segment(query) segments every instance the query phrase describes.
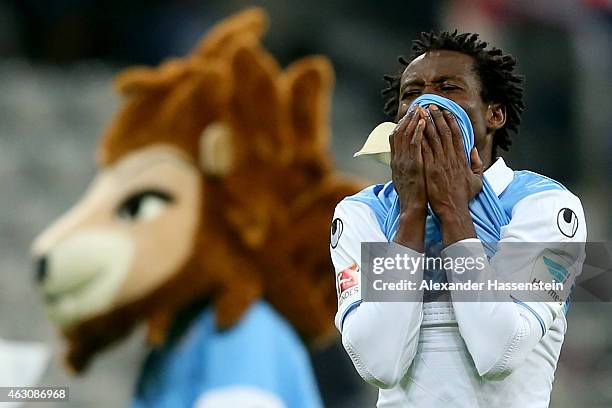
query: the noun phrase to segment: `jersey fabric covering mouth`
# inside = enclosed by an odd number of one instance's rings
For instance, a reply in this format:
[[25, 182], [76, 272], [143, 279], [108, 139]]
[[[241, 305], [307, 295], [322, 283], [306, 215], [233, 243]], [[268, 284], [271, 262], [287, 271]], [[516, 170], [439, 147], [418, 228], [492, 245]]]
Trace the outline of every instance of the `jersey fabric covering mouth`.
[[[423, 94], [414, 100], [408, 110], [409, 111], [413, 110], [417, 105], [426, 108], [433, 104], [452, 113], [456, 119], [462, 134], [464, 148], [468, 162], [470, 162], [470, 153], [474, 145], [474, 134], [471, 122], [466, 112], [458, 104], [451, 100], [434, 94]], [[365, 155], [375, 155], [378, 160], [389, 165], [391, 151], [389, 143], [389, 136], [394, 130], [397, 124], [393, 122], [383, 122], [372, 131], [361, 149], [354, 154], [354, 157]]]
[[[492, 256], [495, 252], [496, 243], [499, 241], [501, 228], [509, 223], [510, 219], [498, 197], [487, 178], [483, 175], [483, 184], [482, 189], [470, 202], [469, 207], [478, 238], [482, 241], [487, 251], [487, 255]], [[409, 109], [413, 109], [417, 105], [425, 108], [432, 104], [436, 105], [451, 112], [454, 116], [460, 129], [467, 160], [470, 164], [470, 153], [474, 146], [474, 131], [470, 120], [466, 112], [456, 103], [449, 99], [433, 94], [424, 94], [414, 100]], [[386, 122], [376, 127], [371, 133], [363, 147], [355, 156], [370, 154], [390, 153], [389, 136], [397, 124], [390, 122]], [[430, 206], [428, 204], [428, 213], [432, 216], [437, 235], [440, 235], [440, 223]], [[395, 196], [394, 210], [399, 210], [399, 196]], [[392, 223], [392, 229], [397, 228], [399, 213]]]

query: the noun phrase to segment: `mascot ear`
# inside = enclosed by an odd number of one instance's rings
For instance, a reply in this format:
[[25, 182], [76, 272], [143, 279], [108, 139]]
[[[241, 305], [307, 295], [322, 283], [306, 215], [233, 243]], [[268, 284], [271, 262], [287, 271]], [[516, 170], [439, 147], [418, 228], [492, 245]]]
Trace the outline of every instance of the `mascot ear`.
[[230, 126], [222, 122], [213, 122], [202, 131], [199, 142], [199, 149], [200, 165], [206, 175], [217, 177], [221, 177], [229, 173], [233, 167], [234, 155], [234, 151], [232, 143], [232, 132]]
[[238, 135], [245, 137], [245, 142], [249, 147], [249, 154], [254, 155], [261, 161], [287, 163], [292, 145], [289, 141], [290, 135], [285, 129], [286, 124], [282, 117], [281, 95], [277, 82], [280, 75], [280, 68], [274, 58], [253, 38], [243, 38], [241, 43], [237, 45], [231, 61], [233, 81], [236, 89], [232, 96], [229, 113], [230, 117]]
[[298, 147], [296, 151], [298, 155], [305, 156], [318, 153], [327, 148], [329, 137], [328, 121], [330, 102], [330, 96], [334, 78], [333, 69], [330, 63], [325, 57], [314, 56], [301, 59], [291, 64], [286, 70], [284, 78], [288, 94], [288, 104], [290, 124]]
[[121, 95], [128, 96], [134, 95], [146, 90], [155, 88], [164, 85], [170, 84], [178, 78], [184, 71], [184, 63], [177, 59], [170, 59], [157, 68], [143, 67], [138, 66], [125, 69], [117, 75], [114, 81], [114, 85]]
[[259, 39], [268, 28], [268, 18], [266, 13], [263, 9], [256, 7], [250, 7], [222, 21], [214, 27], [196, 47], [193, 54], [205, 58], [218, 57], [227, 52], [233, 42], [242, 38], [249, 36]]

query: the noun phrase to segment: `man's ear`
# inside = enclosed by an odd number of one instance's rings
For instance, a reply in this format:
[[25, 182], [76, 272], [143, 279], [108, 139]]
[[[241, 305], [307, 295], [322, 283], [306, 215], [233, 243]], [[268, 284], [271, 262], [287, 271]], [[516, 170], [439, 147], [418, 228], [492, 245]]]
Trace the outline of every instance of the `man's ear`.
[[230, 172], [233, 166], [234, 158], [234, 150], [232, 142], [232, 131], [228, 124], [221, 122], [212, 122], [202, 131], [199, 142], [199, 149], [200, 165], [206, 175], [214, 177], [220, 177], [224, 176]]
[[505, 125], [506, 121], [506, 110], [504, 105], [500, 103], [492, 103], [488, 105], [487, 112], [487, 127], [490, 129], [497, 130], [501, 128]]

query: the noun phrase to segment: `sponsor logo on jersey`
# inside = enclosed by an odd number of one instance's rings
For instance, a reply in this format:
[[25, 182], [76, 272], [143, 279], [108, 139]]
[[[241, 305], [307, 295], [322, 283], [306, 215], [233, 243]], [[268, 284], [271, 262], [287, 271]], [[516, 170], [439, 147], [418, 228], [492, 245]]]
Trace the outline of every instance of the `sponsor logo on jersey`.
[[537, 284], [542, 283], [546, 284], [551, 283], [559, 283], [563, 286], [558, 290], [554, 288], [547, 291], [534, 291], [533, 294], [539, 298], [547, 302], [554, 301], [562, 305], [569, 295], [573, 281], [575, 278], [576, 272], [575, 267], [571, 260], [566, 258], [560, 254], [556, 253], [549, 249], [545, 249], [535, 262], [531, 278], [531, 282]]
[[358, 271], [359, 269], [356, 263], [353, 264], [339, 272], [337, 275], [337, 283], [339, 294], [343, 293], [349, 289], [359, 284], [359, 276]]
[[554, 278], [556, 282], [564, 283], [567, 278], [570, 272], [562, 265], [543, 255], [543, 261], [547, 268], [550, 274]]

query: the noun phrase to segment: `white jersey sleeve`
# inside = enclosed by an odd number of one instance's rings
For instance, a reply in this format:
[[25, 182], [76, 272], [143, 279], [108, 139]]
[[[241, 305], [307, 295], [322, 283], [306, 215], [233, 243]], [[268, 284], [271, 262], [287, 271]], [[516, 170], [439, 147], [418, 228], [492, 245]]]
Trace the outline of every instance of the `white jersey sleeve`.
[[[555, 251], [555, 262], [571, 270], [574, 277], [580, 273], [585, 256], [586, 227], [584, 213], [579, 199], [567, 190], [550, 190], [526, 196], [513, 207], [511, 223], [503, 227], [496, 254], [486, 264], [481, 276], [492, 277], [528, 270], [534, 274], [545, 273], [545, 269], [539, 267], [546, 256], [551, 256], [542, 245], [533, 245], [534, 250], [517, 252], [515, 243], [554, 243], [555, 248], [562, 248]], [[520, 365], [543, 337], [556, 319], [563, 313], [563, 303], [522, 292], [523, 299], [513, 297], [508, 301], [493, 302], [489, 301], [469, 302], [455, 302], [456, 293], [451, 290], [454, 312], [463, 338], [480, 375], [493, 378], [505, 377]], [[456, 258], [479, 257], [486, 260], [482, 244], [476, 239], [468, 239], [449, 246], [443, 252], [444, 257]], [[454, 272], [447, 269], [447, 280], [452, 283]]]
[[[335, 270], [338, 307], [335, 323], [342, 336], [342, 343], [359, 374], [368, 382], [380, 388], [390, 388], [397, 384], [409, 368], [416, 351], [422, 315], [422, 302], [362, 302], [361, 291], [361, 242], [387, 242], [374, 213], [365, 203], [343, 199], [336, 208], [332, 224], [330, 251]], [[394, 250], [406, 252], [411, 256], [421, 256], [416, 252], [392, 242]], [[422, 269], [416, 272], [416, 277], [422, 277]]]

